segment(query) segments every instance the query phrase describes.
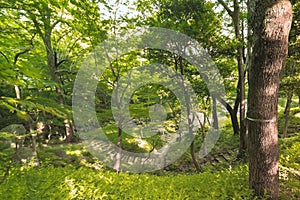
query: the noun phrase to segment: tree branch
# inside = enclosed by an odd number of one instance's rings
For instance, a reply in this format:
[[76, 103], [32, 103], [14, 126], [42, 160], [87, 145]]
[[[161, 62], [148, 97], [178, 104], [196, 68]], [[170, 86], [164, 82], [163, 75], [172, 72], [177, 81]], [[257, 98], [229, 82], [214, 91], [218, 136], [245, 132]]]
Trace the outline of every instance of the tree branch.
[[9, 59], [7, 57], [4, 53], [0, 51], [0, 53], [5, 59], [8, 63], [10, 63]]
[[231, 17], [233, 18], [233, 12], [226, 3], [222, 0], [218, 0], [218, 1], [224, 8], [230, 16]]
[[58, 19], [60, 20], [55, 21], [52, 25], [50, 30], [53, 30], [57, 24], [61, 23], [62, 22], [64, 21], [62, 19]]
[[36, 19], [35, 15], [31, 12], [29, 12], [30, 18], [34, 24], [35, 28], [36, 28], [37, 32], [42, 39], [44, 40], [44, 36], [40, 27], [40, 25]]
[[36, 34], [36, 32], [32, 37], [30, 41], [31, 47], [28, 48], [23, 51], [20, 52], [15, 55], [14, 62], [14, 66], [17, 62], [20, 55], [21, 57], [21, 55], [26, 53], [33, 49], [34, 48], [33, 39], [35, 38]]
[[57, 68], [63, 63], [69, 60], [65, 59], [64, 59], [62, 60], [56, 64], [56, 68]]

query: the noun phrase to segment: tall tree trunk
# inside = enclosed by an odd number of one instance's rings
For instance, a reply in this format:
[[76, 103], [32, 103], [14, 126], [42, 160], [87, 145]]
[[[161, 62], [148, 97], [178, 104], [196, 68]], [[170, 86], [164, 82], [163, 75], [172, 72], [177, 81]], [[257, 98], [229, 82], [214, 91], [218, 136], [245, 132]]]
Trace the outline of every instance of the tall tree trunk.
[[[61, 88], [61, 83], [58, 76], [57, 77], [56, 70], [57, 70], [56, 67], [57, 65], [55, 57], [55, 53], [53, 50], [51, 40], [51, 33], [47, 33], [46, 33], [44, 37], [44, 43], [46, 48], [47, 58], [47, 63], [49, 68], [52, 81], [54, 81], [56, 84], [56, 92], [58, 95], [58, 100], [57, 98], [58, 103], [62, 105], [64, 104], [63, 97], [63, 92]], [[48, 31], [50, 32], [50, 30]]]
[[238, 92], [240, 103], [240, 140], [239, 157], [244, 157], [246, 149], [247, 134], [245, 123], [245, 83], [244, 62], [244, 57], [243, 59], [244, 53], [244, 40], [241, 28], [240, 29], [241, 24], [240, 15], [240, 7], [239, 2], [238, 0], [234, 0], [234, 9], [232, 18], [233, 18], [235, 33], [236, 38], [239, 42], [240, 43], [238, 48], [237, 49], [237, 55], [238, 69], [239, 77]]
[[[45, 47], [46, 47], [47, 57], [47, 63], [49, 68], [52, 81], [54, 81], [56, 84], [56, 92], [58, 95], [57, 102], [61, 105], [63, 106], [64, 104], [63, 91], [61, 87], [61, 81], [56, 73], [58, 62], [56, 58], [56, 55], [53, 49], [51, 41], [51, 30], [46, 30], [46, 32], [43, 38]], [[67, 143], [73, 140], [74, 136], [74, 129], [69, 119], [66, 119], [64, 120], [65, 126], [66, 141]]]
[[[244, 58], [244, 46], [243, 27], [241, 27], [240, 12], [240, 2], [237, 0], [232, 1], [234, 6], [233, 11], [224, 0], [217, 0], [224, 8], [228, 14], [231, 18], [234, 25], [235, 36], [239, 43], [237, 50], [236, 58], [238, 63], [238, 67], [239, 77], [237, 88], [237, 93], [235, 105], [233, 111], [227, 106], [226, 107], [231, 117], [232, 124], [234, 131], [235, 136], [240, 133], [240, 156], [244, 157], [244, 153], [246, 149], [247, 129], [245, 123], [245, 81]], [[240, 106], [240, 126], [238, 125], [237, 114], [238, 106]]]
[[287, 136], [288, 125], [289, 119], [290, 110], [293, 94], [293, 92], [289, 92], [288, 95], [286, 105], [284, 112], [284, 118], [285, 120], [283, 132], [283, 138], [286, 138]]
[[[238, 49], [238, 59], [237, 57], [238, 63], [238, 67], [240, 83], [239, 92], [240, 98], [239, 96], [240, 102], [240, 143], [239, 154], [242, 159], [245, 155], [245, 152], [247, 148], [247, 132], [245, 122], [245, 75], [243, 57], [243, 46], [241, 46], [242, 43], [244, 42], [242, 37], [241, 36], [239, 28], [237, 28], [236, 35], [236, 36], [240, 42], [241, 43], [240, 46]], [[237, 18], [239, 18], [239, 14], [237, 14]], [[238, 8], [238, 13], [240, 12]], [[235, 3], [238, 4], [238, 2]], [[239, 27], [238, 24], [237, 27]]]
[[[113, 169], [119, 172], [121, 167], [122, 147], [123, 139], [122, 141], [123, 129], [123, 124], [124, 120], [122, 116], [117, 122], [118, 130], [118, 139], [116, 153], [115, 161]], [[113, 72], [115, 79], [116, 84], [115, 89], [115, 96], [113, 97], [117, 103], [117, 107], [120, 111], [121, 109], [122, 101], [120, 95], [118, 91], [120, 86], [118, 82], [118, 81], [120, 77], [119, 70], [115, 70], [117, 71], [117, 75], [114, 71], [111, 64], [111, 71]]]
[[[190, 105], [190, 96], [189, 96], [187, 87], [184, 79], [182, 77], [182, 83], [184, 94], [185, 99], [187, 106], [186, 104], [187, 111], [187, 115], [189, 130], [189, 134], [194, 134], [193, 131], [193, 124], [195, 119], [191, 119], [191, 115], [192, 113]], [[193, 163], [197, 171], [201, 171], [201, 169], [198, 163], [197, 159], [195, 155], [194, 148], [194, 141], [193, 141], [190, 146], [190, 151]], [[184, 69], [183, 58], [181, 57], [179, 57], [179, 66], [181, 77], [185, 76], [184, 75]], [[178, 68], [177, 66], [176, 68]]]
[[248, 142], [249, 154], [249, 187], [253, 189], [256, 196], [265, 196], [265, 190], [271, 199], [278, 199], [279, 194], [278, 183], [278, 132], [277, 125], [278, 121], [277, 116], [278, 93], [280, 77], [288, 51], [288, 39], [292, 18], [292, 7], [290, 1], [284, 0], [268, 0], [264, 1], [258, 0], [249, 0], [249, 10], [251, 26], [253, 33], [253, 54], [250, 65], [249, 74], [248, 111], [249, 138]]
[[[55, 90], [58, 95], [58, 96], [57, 100], [59, 104], [63, 106], [64, 104], [63, 91], [61, 87], [62, 84], [61, 81], [56, 73], [58, 65], [59, 65], [56, 54], [55, 53], [53, 49], [52, 42], [52, 32], [55, 26], [55, 25], [51, 23], [51, 9], [48, 4], [48, 6], [44, 9], [46, 10], [39, 10], [40, 13], [43, 13], [42, 22], [42, 23], [37, 20], [35, 14], [34, 16], [33, 14], [31, 19], [33, 22], [37, 32], [43, 40], [47, 56], [47, 63], [52, 81], [56, 84], [55, 89]], [[71, 124], [69, 119], [65, 119], [65, 128], [67, 141], [72, 140], [74, 136], [74, 132], [73, 131], [74, 129]]]

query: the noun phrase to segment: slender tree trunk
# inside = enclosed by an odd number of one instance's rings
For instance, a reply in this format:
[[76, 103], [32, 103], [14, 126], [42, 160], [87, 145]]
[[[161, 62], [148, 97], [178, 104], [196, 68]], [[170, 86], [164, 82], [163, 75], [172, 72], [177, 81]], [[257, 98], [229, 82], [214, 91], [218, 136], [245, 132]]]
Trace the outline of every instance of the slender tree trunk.
[[219, 129], [218, 119], [217, 110], [217, 105], [216, 98], [214, 97], [212, 97], [212, 110], [213, 124], [213, 128], [215, 129]]
[[74, 131], [72, 125], [71, 126], [71, 121], [67, 119], [65, 120], [64, 121], [65, 125], [66, 141], [68, 143], [74, 141], [73, 139], [74, 135]]
[[[190, 106], [190, 97], [187, 90], [186, 84], [184, 80], [185, 79], [182, 79], [182, 83], [185, 99], [185, 100], [187, 104], [186, 106], [187, 110], [187, 115], [189, 130], [189, 134], [194, 134], [192, 126], [195, 119], [191, 119], [191, 111], [192, 113]], [[193, 141], [190, 146], [190, 151], [193, 163], [197, 171], [200, 171], [201, 169], [198, 163], [197, 159], [195, 155], [194, 148], [194, 141]], [[179, 57], [179, 67], [181, 76], [184, 76], [184, 66], [182, 57]], [[178, 66], [176, 66], [176, 69], [178, 69]]]
[[[64, 105], [63, 91], [61, 87], [62, 83], [59, 77], [56, 73], [57, 68], [58, 66], [58, 62], [56, 53], [54, 52], [51, 40], [51, 34], [52, 30], [50, 28], [50, 22], [47, 23], [49, 23], [45, 28], [45, 33], [42, 38], [46, 49], [47, 57], [47, 63], [49, 68], [52, 81], [56, 83], [55, 90], [58, 95], [57, 101], [60, 105]], [[65, 125], [66, 142], [69, 142], [73, 140], [74, 136], [74, 129], [69, 119], [65, 119], [64, 121]], [[50, 20], [50, 15], [49, 18]]]
[[117, 147], [118, 147], [116, 155], [116, 159], [113, 169], [117, 171], [118, 173], [120, 170], [121, 163], [122, 147], [122, 125], [120, 121], [118, 124], [118, 138]]
[[[245, 156], [245, 152], [247, 148], [247, 127], [245, 121], [245, 80], [244, 57], [244, 49], [243, 25], [241, 28], [240, 9], [240, 3], [238, 0], [234, 0], [233, 3], [234, 7], [232, 11], [224, 0], [218, 0], [220, 4], [222, 4], [225, 9], [229, 15], [232, 19], [233, 25], [234, 23], [235, 36], [239, 43], [239, 45], [237, 48], [237, 57], [236, 57], [238, 64], [239, 82], [238, 80], [237, 93], [236, 102], [234, 108], [235, 113], [230, 113], [233, 124], [234, 132], [235, 135], [239, 133], [240, 133], [240, 140], [239, 157], [242, 158]], [[233, 114], [237, 115], [237, 110], [239, 104], [240, 112], [239, 118], [240, 120], [240, 126], [238, 131], [238, 126], [235, 124], [235, 120], [236, 116], [232, 116]]]
[[[246, 49], [247, 47], [247, 53], [245, 61], [244, 76], [245, 81], [246, 79], [246, 74], [248, 75], [247, 78], [249, 81], [249, 74], [248, 72], [251, 61], [252, 55], [252, 31], [250, 26], [249, 19], [247, 21], [247, 44]], [[244, 138], [240, 137], [240, 145], [239, 154], [241, 155], [237, 155], [242, 158], [243, 158], [244, 162], [247, 159], [245, 155], [246, 151], [247, 153], [248, 143], [248, 123], [245, 117], [244, 119], [244, 124], [243, 122], [244, 128], [243, 134]], [[245, 98], [244, 105], [245, 113], [246, 115], [246, 96]], [[246, 3], [248, 7], [248, 2], [251, 0], [246, 0]], [[248, 9], [248, 14], [249, 12], [249, 7]], [[242, 136], [242, 134], [240, 135]]]
[[[58, 95], [57, 101], [60, 105], [64, 105], [63, 91], [61, 87], [62, 85], [61, 81], [58, 76], [56, 72], [57, 71], [58, 63], [57, 56], [53, 49], [52, 40], [51, 42], [52, 36], [52, 32], [54, 27], [51, 23], [51, 10], [48, 6], [45, 12], [45, 17], [43, 21], [43, 25], [44, 33], [42, 32], [42, 28], [35, 18], [33, 18], [34, 23], [38, 32], [42, 38], [44, 43], [47, 56], [47, 63], [52, 81], [56, 84], [55, 89], [55, 90]], [[66, 140], [68, 142], [72, 140], [74, 136], [73, 128], [71, 123], [69, 119], [64, 120], [65, 124]]]
[[20, 89], [19, 89], [18, 85], [15, 85], [15, 89], [16, 99], [21, 99]]
[[[57, 102], [61, 105], [63, 106], [64, 104], [63, 91], [61, 87], [61, 82], [57, 74], [56, 73], [58, 63], [57, 62], [55, 53], [53, 50], [51, 42], [51, 32], [49, 29], [48, 31], [43, 38], [44, 38], [44, 44], [46, 48], [47, 56], [47, 61], [50, 72], [50, 74], [53, 82], [54, 81], [56, 84], [56, 92], [58, 95]], [[69, 142], [73, 140], [74, 136], [73, 127], [69, 119], [65, 119], [64, 121], [65, 125], [66, 142]]]
[[[33, 43], [33, 39], [37, 33], [42, 39], [44, 44], [47, 57], [47, 65], [49, 69], [50, 73], [50, 76], [52, 80], [56, 85], [55, 86], [55, 90], [58, 95], [58, 96], [57, 100], [59, 104], [63, 106], [64, 104], [63, 91], [61, 87], [62, 83], [59, 77], [56, 73], [58, 65], [57, 57], [53, 49], [52, 40], [52, 32], [55, 26], [55, 24], [53, 24], [52, 13], [53, 11], [49, 6], [50, 5], [44, 4], [48, 6], [44, 6], [39, 7], [38, 11], [41, 15], [41, 20], [37, 19], [36, 15], [30, 15], [29, 17], [32, 21], [34, 25], [36, 33], [32, 38], [31, 41], [31, 45], [32, 47], [19, 54], [20, 55], [30, 50], [34, 47]], [[66, 138], [71, 140], [73, 138], [74, 134], [74, 129], [71, 124], [69, 119], [66, 119], [65, 127], [66, 133]], [[15, 59], [15, 63], [16, 61], [18, 57], [16, 57]], [[62, 63], [61, 61], [60, 64]]]
[[[113, 169], [117, 171], [118, 173], [120, 170], [121, 165], [122, 147], [122, 139], [123, 129], [122, 131], [123, 125], [123, 118], [120, 118], [117, 123], [118, 129], [118, 134], [117, 151], [115, 159], [115, 163]], [[115, 90], [116, 92], [114, 97], [117, 102], [117, 106], [120, 111], [121, 107], [122, 101], [118, 91], [119, 85], [118, 81], [119, 79], [119, 73], [117, 74], [113, 73], [115, 77], [116, 83]], [[113, 68], [110, 69], [113, 71]]]
[[241, 158], [244, 157], [246, 149], [246, 141], [247, 137], [246, 132], [247, 134], [245, 123], [245, 83], [244, 62], [244, 57], [243, 59], [244, 51], [244, 43], [242, 35], [242, 31], [240, 27], [241, 26], [240, 13], [240, 6], [238, 0], [234, 0], [234, 9], [232, 17], [234, 24], [235, 34], [236, 38], [239, 42], [240, 43], [238, 48], [237, 49], [237, 55], [238, 69], [239, 77], [238, 92], [240, 103], [240, 142], [239, 155]]
[[268, 0], [264, 1], [258, 0], [250, 0], [248, 5], [251, 25], [253, 32], [253, 54], [250, 65], [249, 75], [248, 110], [249, 138], [248, 142], [249, 154], [249, 187], [253, 189], [256, 196], [264, 196], [266, 192], [270, 197], [270, 199], [279, 199], [278, 178], [278, 132], [277, 125], [278, 121], [277, 116], [278, 93], [280, 77], [288, 51], [288, 39], [292, 18], [292, 7], [290, 1], [284, 0]]
[[201, 123], [200, 119], [199, 121], [201, 128], [202, 137], [203, 145], [203, 154], [206, 155], [207, 155], [207, 150], [206, 146], [204, 142], [206, 134], [205, 125], [206, 125], [206, 121], [207, 117], [205, 113], [204, 112], [203, 119], [203, 123]]
[[[234, 109], [231, 108], [228, 103], [222, 103], [226, 108], [230, 114], [233, 128], [234, 130], [234, 135], [238, 135], [240, 132], [240, 137], [241, 145], [240, 152], [244, 152], [246, 148], [245, 143], [247, 135], [247, 131], [245, 123], [245, 87], [244, 52], [244, 46], [243, 29], [241, 29], [240, 10], [240, 2], [237, 0], [233, 1], [234, 6], [233, 11], [224, 0], [217, 0], [224, 8], [228, 14], [231, 18], [234, 25], [235, 36], [239, 43], [239, 47], [237, 49], [237, 57], [239, 77], [237, 88], [237, 94], [235, 102]], [[240, 104], [240, 127], [237, 119], [238, 108]]]
[[284, 112], [284, 118], [285, 120], [283, 132], [283, 138], [286, 138], [287, 136], [288, 125], [290, 112], [290, 108], [292, 100], [293, 94], [293, 92], [289, 92], [287, 99], [286, 106]]
[[222, 105], [226, 108], [230, 115], [232, 125], [233, 129], [234, 135], [238, 135], [239, 131], [239, 126], [237, 117], [237, 113], [235, 111], [224, 99], [220, 98], [218, 98], [218, 99]]
[[194, 140], [193, 140], [190, 146], [190, 151], [192, 158], [193, 163], [197, 171], [201, 171], [201, 168], [197, 161], [194, 148]]
[[54, 81], [56, 84], [56, 92], [58, 95], [58, 103], [62, 105], [64, 104], [63, 97], [63, 92], [61, 88], [61, 84], [59, 78], [56, 73], [56, 68], [57, 64], [55, 58], [55, 54], [52, 47], [51, 40], [51, 35], [52, 34], [48, 33], [44, 36], [44, 43], [46, 48], [47, 56], [47, 63], [49, 68], [52, 81]]

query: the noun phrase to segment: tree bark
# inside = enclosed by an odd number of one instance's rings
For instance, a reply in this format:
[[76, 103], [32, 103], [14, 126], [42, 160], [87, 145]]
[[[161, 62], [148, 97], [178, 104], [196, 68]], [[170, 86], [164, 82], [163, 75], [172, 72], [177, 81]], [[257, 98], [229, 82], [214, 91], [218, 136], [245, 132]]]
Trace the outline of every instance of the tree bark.
[[256, 196], [265, 196], [265, 190], [270, 199], [279, 199], [278, 178], [278, 132], [277, 125], [278, 121], [277, 116], [278, 93], [280, 77], [288, 51], [288, 39], [292, 18], [292, 7], [290, 1], [284, 0], [268, 0], [264, 1], [258, 0], [249, 0], [249, 11], [251, 27], [253, 32], [253, 57], [252, 55], [249, 71], [248, 113], [249, 137], [248, 143], [249, 153], [249, 187], [253, 189]]

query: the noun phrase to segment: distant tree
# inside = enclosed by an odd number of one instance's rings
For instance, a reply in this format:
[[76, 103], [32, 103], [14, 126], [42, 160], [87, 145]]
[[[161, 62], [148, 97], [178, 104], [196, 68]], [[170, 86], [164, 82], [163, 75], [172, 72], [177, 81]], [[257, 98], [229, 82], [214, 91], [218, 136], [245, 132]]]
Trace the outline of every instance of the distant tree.
[[[228, 37], [221, 34], [222, 30], [222, 20], [219, 15], [213, 9], [215, 5], [213, 3], [202, 0], [181, 0], [179, 1], [167, 0], [150, 1], [138, 1], [138, 8], [143, 14], [148, 12], [148, 17], [142, 22], [148, 25], [172, 29], [183, 33], [197, 40], [206, 50], [215, 62], [219, 69], [222, 76], [226, 78], [233, 75], [236, 70], [234, 64], [234, 49], [237, 43]], [[227, 110], [230, 116], [235, 134], [238, 134], [239, 128], [237, 116], [238, 104], [236, 104], [234, 109], [226, 99], [220, 96], [214, 97], [210, 96], [209, 92], [203, 79], [199, 78], [200, 76], [199, 72], [185, 60], [180, 56], [175, 54], [159, 53], [157, 51], [154, 53], [148, 54], [150, 59], [160, 62], [164, 62], [166, 65], [174, 67], [175, 71], [187, 77], [197, 95], [199, 102], [202, 102], [200, 106], [205, 109], [198, 108], [204, 113], [210, 113], [212, 110], [213, 123], [213, 127], [218, 128], [217, 117], [217, 113], [215, 108], [216, 100], [220, 101]], [[231, 79], [230, 81], [224, 80], [224, 83], [228, 93], [234, 90], [236, 82]], [[191, 153], [194, 165], [199, 171], [200, 169], [197, 163], [196, 157], [194, 153], [194, 142], [191, 145]], [[204, 103], [207, 99], [212, 102], [212, 106], [207, 105]]]
[[[245, 16], [243, 19], [243, 1], [233, 0], [233, 8], [230, 8], [226, 2], [222, 0], [217, 0], [224, 8], [227, 12], [231, 19], [233, 23], [235, 37], [238, 42], [236, 49], [236, 55], [237, 65], [239, 77], [237, 88], [237, 94], [234, 107], [231, 112], [236, 116], [239, 108], [240, 114], [239, 118], [240, 120], [240, 124], [239, 128], [236, 119], [236, 123], [233, 123], [234, 129], [234, 133], [236, 134], [240, 133], [240, 139], [239, 158], [245, 158], [245, 153], [247, 146], [247, 130], [245, 122], [245, 111], [246, 107], [245, 96], [245, 69], [244, 65], [246, 64], [245, 48], [246, 44], [244, 33], [245, 25]], [[248, 50], [247, 55], [250, 55], [250, 52]]]

